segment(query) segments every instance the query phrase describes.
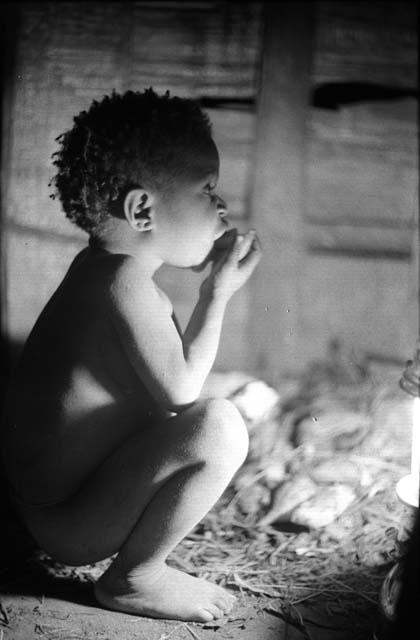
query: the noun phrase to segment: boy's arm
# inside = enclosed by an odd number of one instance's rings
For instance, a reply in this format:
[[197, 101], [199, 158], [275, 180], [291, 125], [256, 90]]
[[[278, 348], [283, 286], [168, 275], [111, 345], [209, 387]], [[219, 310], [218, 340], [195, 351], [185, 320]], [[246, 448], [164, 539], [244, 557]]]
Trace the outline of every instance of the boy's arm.
[[224, 312], [229, 298], [248, 278], [259, 259], [257, 250], [249, 251], [248, 255], [239, 263], [239, 243], [229, 248], [221, 259], [215, 263], [209, 276], [201, 285], [199, 299], [183, 336], [179, 334], [167, 305], [162, 298], [153, 282], [139, 282], [139, 274], [130, 260], [119, 272], [111, 289], [111, 314], [121, 343], [140, 378], [160, 406], [171, 411], [178, 411], [198, 398], [203, 384], [214, 362], [219, 341]]
[[223, 296], [218, 296], [216, 292], [201, 289], [198, 301], [194, 309], [183, 336], [183, 351], [187, 367], [195, 388], [196, 398], [200, 394], [203, 384], [215, 361], [219, 343], [224, 315], [228, 299]]
[[234, 229], [224, 235], [229, 238], [227, 247], [221, 253], [220, 257], [215, 256], [210, 276], [201, 284], [199, 300], [193, 312], [183, 337], [184, 354], [190, 370], [194, 372], [200, 392], [206, 378], [214, 362], [218, 347], [226, 304], [235, 291], [240, 288], [249, 277], [260, 260], [261, 254], [260, 248], [254, 230], [243, 236], [239, 236]]
[[193, 401], [188, 392], [185, 360], [183, 353], [182, 337], [179, 333], [172, 317], [172, 311], [162, 295], [152, 281], [146, 282], [137, 271], [135, 264], [129, 259], [118, 271], [113, 280], [109, 293], [109, 308], [111, 321], [115, 329], [116, 337], [139, 378], [160, 407], [170, 411], [178, 411], [180, 407]]

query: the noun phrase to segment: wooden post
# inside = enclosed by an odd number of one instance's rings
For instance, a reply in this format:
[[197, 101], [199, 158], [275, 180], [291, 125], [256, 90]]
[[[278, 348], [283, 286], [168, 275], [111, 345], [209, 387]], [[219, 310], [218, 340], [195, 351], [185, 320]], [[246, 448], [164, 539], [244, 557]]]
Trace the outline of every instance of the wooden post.
[[13, 100], [15, 77], [15, 67], [16, 43], [19, 30], [19, 22], [20, 8], [10, 2], [0, 5], [0, 170], [0, 306], [0, 407], [7, 389], [12, 364], [13, 352], [7, 332], [7, 290], [8, 286], [7, 277], [7, 240], [5, 226], [5, 210], [10, 172], [10, 148], [11, 124], [13, 116]]
[[301, 368], [303, 355], [299, 349], [301, 308], [304, 303], [300, 298], [300, 287], [304, 266], [304, 251], [302, 234], [304, 193], [303, 183], [306, 116], [309, 103], [310, 80], [313, 40], [313, 7], [311, 2], [265, 3], [265, 25], [260, 92], [259, 97], [254, 182], [251, 204], [251, 224], [256, 228], [263, 246], [263, 257], [251, 281], [250, 325], [249, 330], [252, 369], [273, 385], [282, 375], [295, 372]]

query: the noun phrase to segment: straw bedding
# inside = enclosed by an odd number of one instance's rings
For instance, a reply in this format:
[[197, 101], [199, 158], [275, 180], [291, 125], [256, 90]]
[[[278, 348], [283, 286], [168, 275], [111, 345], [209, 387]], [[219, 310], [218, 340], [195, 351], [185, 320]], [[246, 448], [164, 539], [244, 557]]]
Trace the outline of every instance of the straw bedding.
[[[395, 467], [383, 470], [383, 487], [374, 495], [365, 495], [330, 526], [318, 531], [286, 532], [272, 526], [258, 526], [258, 515], [244, 516], [230, 489], [200, 524], [181, 543], [172, 553], [169, 559], [170, 564], [191, 574], [208, 579], [243, 593], [259, 596], [261, 608], [286, 617], [291, 623], [295, 617], [299, 624], [298, 604], [305, 603], [313, 605], [326, 617], [340, 618], [342, 627], [355, 626], [355, 612], [359, 618], [362, 611], [363, 626], [378, 615], [379, 592], [384, 578], [401, 551], [397, 537], [404, 511], [394, 494]], [[67, 567], [54, 562], [41, 551], [37, 559], [48, 572], [60, 577], [73, 577], [85, 582], [95, 580], [109, 564], [110, 560], [86, 567]]]
[[[313, 450], [309, 460], [304, 444], [289, 447], [283, 478], [274, 484], [267, 481], [265, 470], [274, 460], [251, 456], [219, 501], [200, 523], [171, 554], [168, 563], [191, 574], [211, 580], [256, 600], [261, 609], [294, 625], [307, 638], [308, 606], [321, 615], [322, 623], [312, 620], [311, 624], [335, 629], [338, 621], [341, 628], [352, 628], [356, 638], [358, 627], [362, 638], [367, 628], [372, 629], [380, 613], [379, 596], [382, 583], [390, 568], [403, 553], [410, 526], [407, 510], [395, 495], [395, 484], [407, 471], [408, 442], [405, 451], [395, 456], [387, 455], [393, 448], [382, 431], [375, 435], [386, 455], [368, 455], [373, 450], [359, 441], [345, 451], [346, 460], [362, 470], [360, 483], [350, 478], [355, 497], [351, 504], [328, 525], [317, 529], [289, 524], [285, 518], [264, 524], [273, 494], [285, 480], [293, 481], [294, 476], [338, 455], [343, 456], [343, 448], [338, 452], [321, 453]], [[371, 375], [368, 381], [335, 385], [336, 396], [342, 398], [347, 384], [352, 403], [371, 417], [377, 410], [379, 398], [393, 398], [392, 384], [386, 388], [374, 382]], [[37, 558], [46, 571], [58, 576], [71, 576], [84, 581], [94, 581], [109, 564], [110, 559], [92, 566], [73, 568], [57, 564], [41, 552]], [[293, 403], [288, 399], [287, 410], [277, 414], [277, 425], [290, 424], [291, 413], [308, 401], [306, 380], [304, 398], [298, 392]], [[310, 396], [319, 405], [324, 395], [331, 399], [331, 385]], [[229, 622], [214, 622], [214, 629]], [[375, 439], [371, 429], [368, 436]], [[249, 502], [241, 500], [245, 495]]]

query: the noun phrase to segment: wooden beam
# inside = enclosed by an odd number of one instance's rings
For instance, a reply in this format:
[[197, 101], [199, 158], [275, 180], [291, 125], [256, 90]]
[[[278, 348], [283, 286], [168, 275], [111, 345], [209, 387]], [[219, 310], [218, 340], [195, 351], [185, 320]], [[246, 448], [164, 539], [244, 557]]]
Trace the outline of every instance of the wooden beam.
[[394, 1], [362, 2], [358, 1], [338, 2], [334, 0], [324, 0], [315, 3], [317, 8], [317, 28], [315, 52], [312, 77], [315, 84], [361, 81], [375, 85], [416, 89], [418, 85], [417, 53], [418, 49], [418, 12], [417, 3], [412, 1]]
[[300, 288], [304, 266], [304, 252], [302, 231], [304, 195], [303, 183], [304, 173], [304, 153], [307, 115], [310, 96], [310, 77], [314, 29], [314, 7], [308, 2], [267, 3], [265, 4], [263, 54], [260, 91], [258, 103], [257, 135], [253, 192], [251, 200], [251, 224], [256, 228], [262, 243], [264, 255], [250, 283], [252, 290], [250, 308], [250, 368], [273, 384], [283, 375], [299, 371], [302, 355], [299, 344], [301, 307]]

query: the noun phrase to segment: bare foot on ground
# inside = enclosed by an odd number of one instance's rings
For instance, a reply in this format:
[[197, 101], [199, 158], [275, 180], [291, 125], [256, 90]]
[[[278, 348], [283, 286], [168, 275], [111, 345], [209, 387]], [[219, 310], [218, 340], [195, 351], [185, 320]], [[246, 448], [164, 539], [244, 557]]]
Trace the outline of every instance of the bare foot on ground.
[[224, 589], [205, 580], [194, 577], [165, 565], [156, 572], [146, 577], [132, 579], [123, 585], [113, 585], [107, 575], [100, 578], [95, 586], [95, 595], [98, 602], [106, 608], [143, 616], [187, 621], [206, 622], [222, 617], [232, 609], [236, 599]]

